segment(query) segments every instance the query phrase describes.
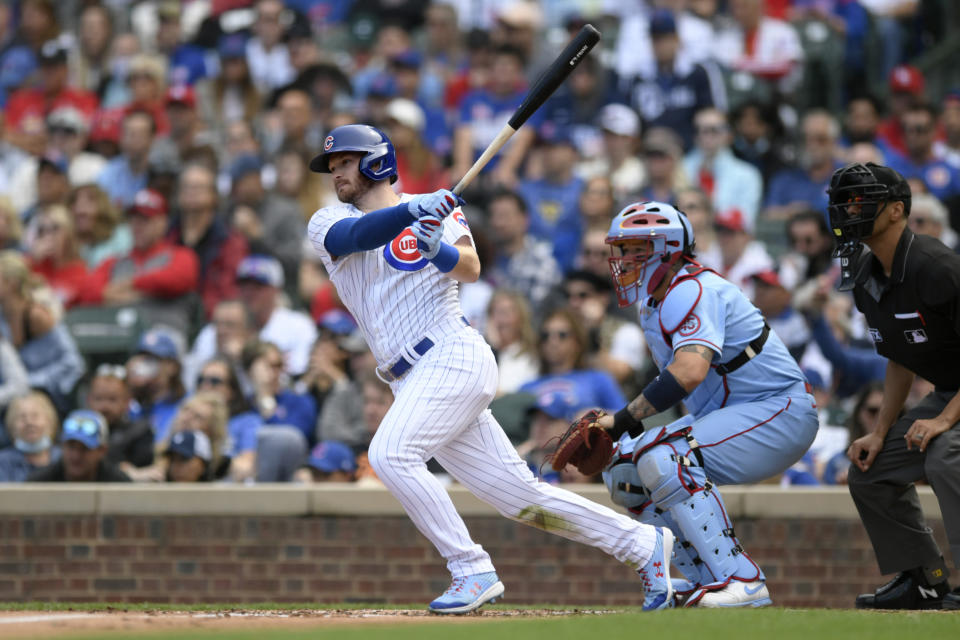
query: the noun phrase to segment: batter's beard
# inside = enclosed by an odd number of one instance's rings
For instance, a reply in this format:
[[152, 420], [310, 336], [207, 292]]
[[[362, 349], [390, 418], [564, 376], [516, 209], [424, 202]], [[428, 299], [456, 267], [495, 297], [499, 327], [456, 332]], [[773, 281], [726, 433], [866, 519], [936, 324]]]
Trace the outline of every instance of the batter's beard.
[[356, 184], [347, 185], [350, 189], [342, 196], [338, 193], [338, 198], [341, 202], [349, 204], [359, 208], [358, 204], [374, 186], [375, 182], [366, 177], [361, 174], [359, 180]]

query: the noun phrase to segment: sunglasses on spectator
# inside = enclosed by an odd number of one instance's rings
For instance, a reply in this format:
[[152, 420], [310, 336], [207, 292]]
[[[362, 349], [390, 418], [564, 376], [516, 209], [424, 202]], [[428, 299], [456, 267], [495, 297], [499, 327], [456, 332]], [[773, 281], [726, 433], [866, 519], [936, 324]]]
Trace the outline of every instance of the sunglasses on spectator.
[[94, 420], [87, 418], [70, 418], [63, 423], [63, 433], [82, 433], [88, 435], [98, 435], [100, 430], [99, 426]]
[[796, 246], [807, 247], [813, 246], [815, 243], [817, 238], [814, 236], [801, 236], [797, 237], [793, 237], [791, 240], [791, 243]]
[[568, 331], [564, 331], [544, 331], [540, 333], [540, 337], [541, 341], [545, 342], [552, 338], [556, 338], [561, 340], [565, 340], [571, 337], [571, 333]]
[[126, 369], [123, 365], [107, 364], [105, 363], [98, 366], [95, 373], [95, 377], [114, 377], [124, 381], [126, 377]]
[[218, 376], [206, 376], [202, 375], [197, 378], [197, 385], [198, 387], [206, 385], [213, 386], [219, 386], [226, 385], [227, 381], [226, 379]]
[[904, 126], [904, 133], [910, 133], [923, 134], [928, 133], [932, 130], [933, 126], [928, 124], [926, 125], [908, 125]]
[[696, 132], [699, 134], [717, 135], [721, 134], [726, 133], [727, 129], [727, 125], [702, 125], [700, 126], [696, 126]]
[[581, 254], [585, 256], [590, 256], [605, 257], [610, 255], [609, 249], [603, 248], [585, 248], [581, 250]]
[[76, 135], [80, 132], [76, 129], [71, 127], [57, 126], [53, 126], [55, 127], [50, 127], [49, 131], [51, 135], [61, 134], [66, 135]]
[[590, 291], [584, 290], [565, 290], [563, 293], [566, 298], [580, 299], [584, 299], [588, 298], [594, 294]]

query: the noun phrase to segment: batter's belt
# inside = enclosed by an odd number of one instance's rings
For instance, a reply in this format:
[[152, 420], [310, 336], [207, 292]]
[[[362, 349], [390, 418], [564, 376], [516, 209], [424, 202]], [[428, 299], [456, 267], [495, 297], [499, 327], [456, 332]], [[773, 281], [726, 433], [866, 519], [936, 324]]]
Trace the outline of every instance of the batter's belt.
[[[407, 373], [419, 359], [429, 351], [443, 335], [447, 334], [449, 322], [442, 322], [427, 331], [425, 336], [414, 343], [404, 347], [396, 358], [388, 365], [382, 365], [376, 369], [376, 374], [383, 382], [388, 383], [397, 380]], [[458, 315], [455, 322], [461, 325], [469, 327], [470, 325], [466, 318]]]

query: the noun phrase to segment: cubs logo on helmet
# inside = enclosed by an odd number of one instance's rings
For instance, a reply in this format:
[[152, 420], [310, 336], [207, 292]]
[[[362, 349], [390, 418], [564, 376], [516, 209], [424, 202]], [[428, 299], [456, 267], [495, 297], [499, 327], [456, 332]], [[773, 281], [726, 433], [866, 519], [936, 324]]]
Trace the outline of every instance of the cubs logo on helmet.
[[384, 257], [388, 264], [396, 269], [404, 271], [416, 271], [425, 267], [429, 262], [421, 255], [417, 245], [418, 240], [411, 230], [407, 228], [384, 247]]
[[324, 141], [323, 147], [324, 151], [329, 151], [332, 147], [334, 143], [334, 139], [333, 136], [327, 136]]

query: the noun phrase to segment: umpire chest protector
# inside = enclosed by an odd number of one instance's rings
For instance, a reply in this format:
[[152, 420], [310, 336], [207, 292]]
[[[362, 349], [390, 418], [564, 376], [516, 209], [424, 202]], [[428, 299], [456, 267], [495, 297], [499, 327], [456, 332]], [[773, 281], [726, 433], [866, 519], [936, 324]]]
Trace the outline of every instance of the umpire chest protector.
[[854, 297], [857, 307], [866, 317], [870, 335], [878, 353], [930, 381], [941, 391], [958, 391], [960, 385], [960, 257], [934, 238], [924, 235], [917, 235], [905, 228], [896, 249], [890, 276], [886, 276], [879, 261], [869, 251], [861, 255], [855, 268], [856, 283]]

